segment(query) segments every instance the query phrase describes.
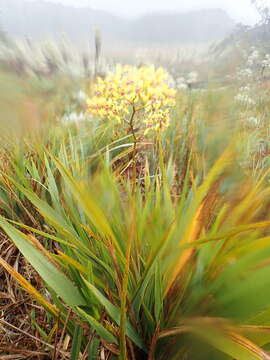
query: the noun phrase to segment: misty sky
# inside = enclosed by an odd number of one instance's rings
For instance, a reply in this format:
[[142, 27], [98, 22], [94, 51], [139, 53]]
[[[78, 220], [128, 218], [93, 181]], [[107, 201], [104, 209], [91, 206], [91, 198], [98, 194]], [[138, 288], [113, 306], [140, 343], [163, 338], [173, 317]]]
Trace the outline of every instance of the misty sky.
[[120, 15], [127, 16], [136, 16], [148, 12], [165, 10], [174, 11], [185, 11], [193, 9], [200, 9], [210, 7], [226, 9], [230, 15], [236, 20], [249, 24], [255, 23], [258, 19], [256, 11], [251, 4], [251, 0], [51, 0], [49, 1], [59, 2], [70, 5], [80, 5], [84, 6], [87, 5], [97, 9], [107, 10]]

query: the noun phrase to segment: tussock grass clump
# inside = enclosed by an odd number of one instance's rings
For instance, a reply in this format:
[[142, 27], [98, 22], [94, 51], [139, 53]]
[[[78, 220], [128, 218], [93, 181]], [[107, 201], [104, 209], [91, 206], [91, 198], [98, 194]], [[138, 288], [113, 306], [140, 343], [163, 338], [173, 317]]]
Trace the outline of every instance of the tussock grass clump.
[[[134, 138], [125, 126], [116, 128], [98, 119], [81, 119], [78, 123], [48, 122], [36, 130], [35, 135], [23, 132], [18, 142], [8, 142], [1, 152], [1, 167], [0, 188], [2, 243], [3, 255], [0, 260], [3, 273], [10, 280], [9, 273], [32, 300], [25, 309], [32, 309], [30, 324], [35, 330], [36, 349], [31, 342], [31, 356], [69, 359], [237, 359], [241, 360], [268, 359], [268, 345], [270, 341], [269, 293], [270, 271], [269, 263], [270, 241], [268, 212], [269, 200], [268, 172], [261, 169], [255, 176], [243, 160], [246, 141], [251, 135], [238, 120], [239, 110], [230, 92], [210, 90], [206, 92], [179, 92], [174, 116], [168, 128], [146, 140], [145, 135], [138, 138], [134, 152]], [[11, 324], [5, 307], [0, 322], [6, 332], [20, 326]], [[7, 256], [9, 241], [13, 242], [12, 254], [23, 256], [25, 264], [18, 267], [15, 259]], [[10, 351], [6, 349], [4, 354], [14, 354], [22, 349], [15, 345]], [[24, 336], [31, 337], [30, 329], [24, 328]], [[132, 166], [136, 171], [129, 175], [128, 169]]]

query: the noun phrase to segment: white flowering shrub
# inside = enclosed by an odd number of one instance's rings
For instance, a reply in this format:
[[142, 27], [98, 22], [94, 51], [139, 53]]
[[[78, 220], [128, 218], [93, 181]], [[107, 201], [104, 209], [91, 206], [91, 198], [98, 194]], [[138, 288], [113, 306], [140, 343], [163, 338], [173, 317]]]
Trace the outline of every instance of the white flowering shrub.
[[238, 92], [235, 96], [235, 101], [239, 104], [244, 107], [246, 112], [247, 112], [246, 117], [249, 118], [255, 117], [252, 114], [259, 100], [259, 93], [261, 96], [261, 92], [262, 91], [258, 92], [258, 86], [260, 89], [262, 83], [270, 74], [270, 55], [259, 50], [252, 46], [248, 51], [244, 50], [243, 53], [243, 61], [242, 65], [238, 68], [233, 80], [239, 84]]
[[262, 50], [252, 47], [247, 51], [243, 51], [243, 63], [238, 69], [233, 79], [234, 83], [238, 84], [237, 92], [234, 98], [238, 110], [240, 106], [240, 119], [243, 131], [246, 137], [244, 154], [245, 154], [242, 165], [252, 169], [254, 173], [269, 167], [270, 141], [270, 117], [268, 110], [270, 105], [269, 96], [269, 88], [267, 84], [270, 77], [270, 55]]

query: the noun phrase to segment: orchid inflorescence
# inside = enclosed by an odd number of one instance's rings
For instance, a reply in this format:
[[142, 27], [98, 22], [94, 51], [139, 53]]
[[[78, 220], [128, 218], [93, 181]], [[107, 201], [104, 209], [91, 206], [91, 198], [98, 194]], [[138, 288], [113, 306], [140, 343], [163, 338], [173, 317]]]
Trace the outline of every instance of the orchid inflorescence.
[[157, 69], [153, 66], [146, 66], [136, 67], [127, 65], [125, 66], [117, 65], [115, 71], [104, 78], [98, 78], [92, 90], [92, 96], [88, 101], [88, 109], [91, 114], [100, 118], [115, 121], [120, 124], [125, 122], [129, 124], [131, 122], [136, 123], [136, 128], [143, 129], [145, 134], [152, 130], [158, 131], [168, 127], [170, 121], [171, 111], [175, 104], [176, 91], [168, 85], [168, 73], [162, 68]]

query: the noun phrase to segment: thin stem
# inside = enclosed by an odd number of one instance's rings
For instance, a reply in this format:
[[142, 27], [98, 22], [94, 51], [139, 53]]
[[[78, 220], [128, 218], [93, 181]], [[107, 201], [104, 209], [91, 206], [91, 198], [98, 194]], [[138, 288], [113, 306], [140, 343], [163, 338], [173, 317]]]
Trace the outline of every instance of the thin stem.
[[133, 187], [134, 185], [133, 189], [135, 190], [136, 184], [136, 164], [135, 160], [137, 148], [137, 143], [138, 139], [137, 139], [134, 127], [134, 120], [136, 112], [136, 109], [134, 105], [133, 105], [131, 117], [129, 121], [130, 130], [132, 134], [134, 140], [133, 147], [132, 157], [133, 165]]

